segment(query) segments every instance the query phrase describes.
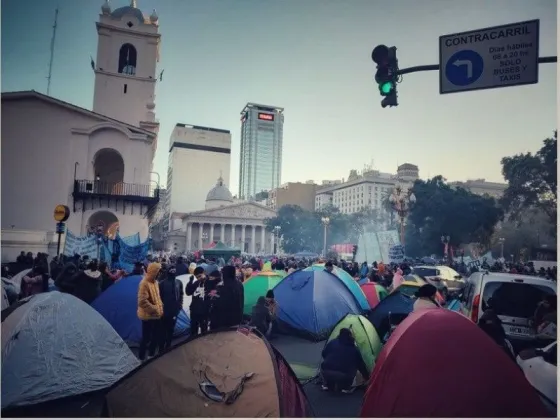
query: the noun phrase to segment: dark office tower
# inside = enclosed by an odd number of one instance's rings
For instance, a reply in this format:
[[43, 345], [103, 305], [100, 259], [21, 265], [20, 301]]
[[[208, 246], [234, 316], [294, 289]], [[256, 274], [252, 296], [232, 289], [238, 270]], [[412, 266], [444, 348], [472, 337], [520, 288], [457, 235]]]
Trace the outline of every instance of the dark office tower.
[[244, 199], [252, 199], [258, 193], [262, 191], [269, 191], [280, 186], [281, 182], [282, 150], [283, 137], [284, 109], [279, 107], [248, 103], [241, 113], [241, 142], [239, 188], [239, 198]]

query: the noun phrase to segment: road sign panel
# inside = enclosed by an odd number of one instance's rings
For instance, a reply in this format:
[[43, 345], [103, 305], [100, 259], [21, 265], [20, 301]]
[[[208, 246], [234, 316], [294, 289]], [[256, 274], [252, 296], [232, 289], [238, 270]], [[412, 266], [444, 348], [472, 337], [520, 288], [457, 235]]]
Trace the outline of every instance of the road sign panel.
[[441, 36], [439, 41], [440, 59], [440, 94], [538, 83], [539, 25], [539, 20], [527, 21], [449, 35]]

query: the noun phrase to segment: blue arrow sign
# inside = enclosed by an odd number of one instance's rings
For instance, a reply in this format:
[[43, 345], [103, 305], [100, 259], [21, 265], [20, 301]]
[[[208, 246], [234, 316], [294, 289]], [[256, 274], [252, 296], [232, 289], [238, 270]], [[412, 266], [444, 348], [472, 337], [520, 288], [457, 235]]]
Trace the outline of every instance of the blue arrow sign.
[[477, 81], [482, 75], [484, 68], [484, 60], [477, 52], [470, 50], [462, 50], [452, 55], [447, 62], [445, 68], [445, 74], [447, 79], [453, 84], [457, 86], [467, 86]]

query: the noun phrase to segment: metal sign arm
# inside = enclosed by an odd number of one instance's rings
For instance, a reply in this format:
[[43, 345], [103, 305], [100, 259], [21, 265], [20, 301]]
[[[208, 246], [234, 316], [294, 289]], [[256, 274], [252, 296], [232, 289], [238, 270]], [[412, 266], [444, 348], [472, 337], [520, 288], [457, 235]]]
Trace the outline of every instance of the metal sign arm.
[[[429, 65], [415, 66], [402, 69], [399, 69], [397, 73], [400, 77], [400, 75], [424, 71], [439, 71], [441, 66], [437, 64], [435, 65]], [[545, 57], [541, 57], [538, 59], [538, 63], [541, 64], [553, 63], [557, 63], [557, 56], [549, 56]]]

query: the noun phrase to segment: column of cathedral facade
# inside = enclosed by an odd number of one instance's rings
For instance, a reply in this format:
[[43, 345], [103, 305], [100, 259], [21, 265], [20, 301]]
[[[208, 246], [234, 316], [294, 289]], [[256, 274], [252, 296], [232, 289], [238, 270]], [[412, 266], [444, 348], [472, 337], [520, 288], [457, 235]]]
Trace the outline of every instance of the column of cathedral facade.
[[274, 233], [266, 232], [266, 228], [263, 224], [243, 223], [236, 224], [230, 223], [187, 222], [186, 241], [186, 250], [191, 251], [201, 249], [213, 242], [222, 242], [227, 246], [239, 248], [244, 252], [251, 254], [255, 254], [265, 252], [274, 252], [274, 246], [275, 242]]

